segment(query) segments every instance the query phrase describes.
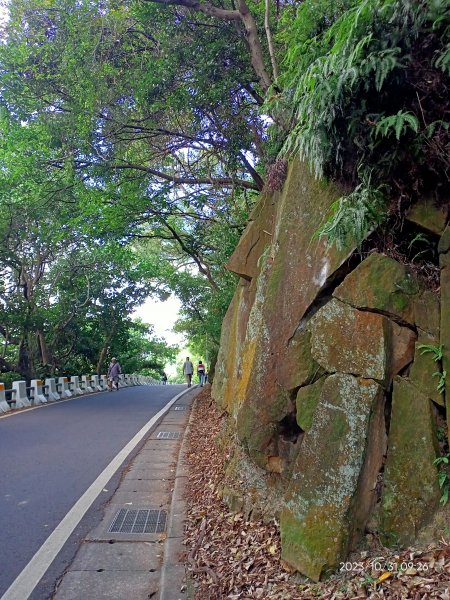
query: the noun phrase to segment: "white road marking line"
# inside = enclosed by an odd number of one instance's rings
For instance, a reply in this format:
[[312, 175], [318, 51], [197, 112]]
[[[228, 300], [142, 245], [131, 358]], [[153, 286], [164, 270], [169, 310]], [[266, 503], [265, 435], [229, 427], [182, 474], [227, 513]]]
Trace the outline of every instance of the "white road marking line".
[[7, 590], [0, 600], [27, 600], [67, 540], [97, 497], [120, 466], [130, 453], [152, 427], [179, 398], [193, 388], [188, 388], [174, 397], [153, 417], [139, 431], [116, 456], [69, 511], [41, 547]]

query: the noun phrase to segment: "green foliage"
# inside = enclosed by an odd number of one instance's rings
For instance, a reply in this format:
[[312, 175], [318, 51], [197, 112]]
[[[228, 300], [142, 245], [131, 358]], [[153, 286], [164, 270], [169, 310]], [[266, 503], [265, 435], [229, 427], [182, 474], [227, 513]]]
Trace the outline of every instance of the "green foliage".
[[442, 360], [443, 356], [443, 345], [438, 345], [440, 346], [428, 344], [421, 344], [417, 346], [419, 350], [422, 350], [421, 354], [423, 355], [424, 354], [431, 353], [435, 362]]
[[[26, 218], [4, 234], [9, 241], [19, 230], [30, 269], [42, 246], [51, 252], [32, 302], [27, 302], [18, 286], [21, 258], [16, 251], [14, 268], [0, 257], [0, 269], [14, 269], [14, 284], [7, 295], [7, 324], [15, 340], [7, 368], [19, 363], [20, 338], [26, 338], [27, 359], [20, 369], [29, 373], [45, 369], [48, 360], [54, 372], [67, 366], [74, 370], [100, 369], [110, 353], [120, 354], [133, 371], [132, 348], [140, 355], [143, 340], [130, 322], [129, 313], [147, 294], [177, 294], [184, 306], [179, 326], [197, 346], [207, 346], [211, 358], [217, 351], [221, 322], [235, 285], [235, 278], [223, 268], [238, 240], [263, 178], [257, 172], [258, 156], [263, 153], [264, 122], [259, 113], [260, 99], [242, 30], [232, 23], [153, 3], [128, 3], [63, 0], [12, 0], [5, 44], [0, 45], [1, 110], [5, 164], [0, 229], [10, 220], [12, 197], [18, 214], [23, 206]], [[36, 340], [40, 330], [49, 349], [45, 361]], [[31, 231], [36, 231], [36, 239], [25, 248]], [[264, 12], [258, 7], [255, 18], [260, 22]], [[53, 202], [55, 211], [45, 212]], [[157, 363], [142, 368], [159, 368]]]
[[[298, 155], [309, 163], [318, 177], [325, 175], [339, 180], [357, 192], [352, 202], [341, 202], [335, 208], [335, 219], [321, 229], [321, 233], [339, 241], [352, 236], [340, 232], [335, 236], [335, 225], [346, 221], [350, 227], [355, 211], [358, 222], [354, 234], [356, 243], [379, 222], [377, 217], [369, 217], [367, 227], [361, 227], [362, 215], [368, 207], [364, 200], [356, 200], [366, 186], [359, 174], [371, 172], [372, 188], [379, 190], [381, 186], [386, 199], [383, 210], [387, 215], [390, 198], [398, 198], [398, 190], [406, 204], [419, 193], [448, 185], [448, 156], [450, 151], [448, 92], [450, 82], [448, 69], [450, 13], [450, 2], [446, 0], [424, 0], [419, 2], [392, 0], [372, 0], [331, 2], [326, 0], [304, 0], [289, 19], [283, 20], [284, 31], [278, 36], [286, 46], [280, 85], [283, 92], [268, 99], [266, 111], [290, 113], [292, 125], [281, 152], [282, 156]], [[374, 214], [380, 210], [380, 202], [375, 198]], [[349, 214], [345, 218], [345, 207], [349, 207]]]
[[417, 133], [419, 129], [419, 122], [415, 115], [408, 112], [403, 112], [400, 110], [397, 114], [382, 118], [377, 123], [375, 129], [375, 136], [380, 136], [388, 137], [392, 130], [395, 133], [396, 140], [400, 140], [401, 135], [409, 128]]
[[444, 394], [446, 385], [446, 376], [447, 374], [445, 370], [441, 372], [437, 372], [433, 373], [432, 377], [438, 377], [437, 391], [441, 394]]
[[[443, 355], [443, 345], [419, 344], [418, 349], [422, 350], [421, 354], [432, 354], [434, 361], [438, 362], [442, 361]], [[443, 395], [445, 391], [446, 379], [446, 370], [438, 371], [432, 374], [432, 377], [438, 377], [437, 391]]]
[[12, 388], [12, 383], [16, 381], [20, 381], [23, 380], [23, 376], [19, 373], [11, 371], [10, 372], [2, 373], [0, 375], [0, 381], [5, 384], [5, 389], [8, 389], [7, 390]]
[[363, 183], [359, 184], [352, 193], [335, 201], [331, 207], [331, 217], [315, 232], [315, 237], [326, 238], [330, 245], [335, 244], [338, 249], [349, 248], [354, 244], [358, 246], [363, 242], [367, 235], [385, 220], [385, 199], [381, 187], [373, 188], [370, 183], [370, 179], [366, 179]]
[[436, 249], [435, 245], [433, 241], [427, 234], [419, 233], [411, 240], [407, 247], [408, 251], [412, 250], [412, 249], [417, 247], [422, 249], [415, 253], [411, 258], [412, 263], [416, 262], [419, 257], [423, 260], [424, 258], [428, 258], [432, 259], [436, 257]]
[[432, 462], [439, 467], [438, 478], [439, 486], [441, 490], [441, 494], [440, 503], [444, 506], [448, 503], [450, 491], [450, 480], [448, 467], [449, 465], [450, 454], [449, 454], [438, 457]]

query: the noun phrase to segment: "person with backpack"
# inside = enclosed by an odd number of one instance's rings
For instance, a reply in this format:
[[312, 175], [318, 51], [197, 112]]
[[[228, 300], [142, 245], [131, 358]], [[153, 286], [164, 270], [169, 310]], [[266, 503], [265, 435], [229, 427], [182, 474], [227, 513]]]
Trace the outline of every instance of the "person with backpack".
[[202, 388], [205, 382], [205, 377], [206, 369], [201, 360], [200, 360], [197, 367], [197, 373], [199, 380], [200, 385]]

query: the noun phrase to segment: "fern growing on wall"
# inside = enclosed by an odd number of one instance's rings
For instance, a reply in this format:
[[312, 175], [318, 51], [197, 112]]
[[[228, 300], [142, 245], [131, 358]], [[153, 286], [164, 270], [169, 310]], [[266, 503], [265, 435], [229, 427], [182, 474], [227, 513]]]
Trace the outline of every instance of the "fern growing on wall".
[[[310, 164], [317, 177], [328, 176], [340, 180], [355, 191], [336, 204], [333, 218], [318, 232], [337, 242], [352, 234], [342, 232], [354, 222], [354, 237], [357, 242], [384, 218], [374, 216], [381, 211], [385, 217], [390, 198], [398, 204], [411, 202], [420, 192], [447, 186], [450, 170], [450, 152], [448, 91], [450, 82], [450, 0], [342, 0], [338, 2], [323, 0], [305, 0], [300, 6], [293, 22], [286, 21], [284, 31], [279, 38], [287, 47], [280, 84], [284, 92], [272, 98], [268, 109], [291, 111], [292, 126], [281, 151], [282, 158], [297, 155]], [[359, 174], [371, 172], [371, 186], [367, 186]], [[382, 188], [385, 200], [382, 204], [378, 198]]]
[[330, 245], [335, 244], [338, 250], [349, 247], [355, 243], [359, 247], [367, 236], [386, 219], [385, 206], [386, 202], [381, 186], [376, 188], [371, 185], [370, 177], [364, 176], [362, 182], [348, 195], [340, 198], [332, 204], [330, 218], [316, 232], [315, 237], [325, 238]]

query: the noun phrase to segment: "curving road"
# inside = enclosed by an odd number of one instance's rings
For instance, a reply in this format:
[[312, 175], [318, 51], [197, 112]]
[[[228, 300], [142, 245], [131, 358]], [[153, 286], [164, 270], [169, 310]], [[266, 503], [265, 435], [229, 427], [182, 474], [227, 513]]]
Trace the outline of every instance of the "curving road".
[[[113, 393], [101, 393], [85, 396], [0, 418], [0, 598], [75, 503], [117, 454], [130, 440], [170, 399], [183, 390], [185, 386], [144, 386], [125, 388]], [[110, 483], [108, 493], [98, 500], [105, 502], [113, 492], [114, 482]], [[54, 567], [52, 576], [56, 578], [65, 565], [63, 560], [59, 569]], [[56, 581], [47, 582], [51, 588]]]

